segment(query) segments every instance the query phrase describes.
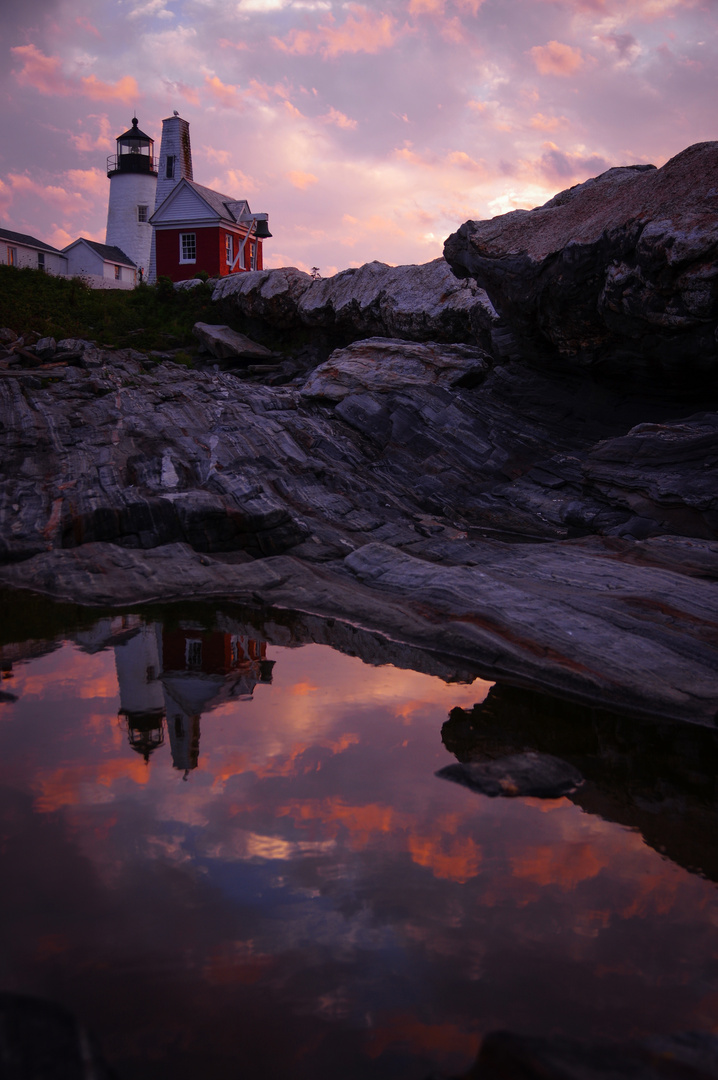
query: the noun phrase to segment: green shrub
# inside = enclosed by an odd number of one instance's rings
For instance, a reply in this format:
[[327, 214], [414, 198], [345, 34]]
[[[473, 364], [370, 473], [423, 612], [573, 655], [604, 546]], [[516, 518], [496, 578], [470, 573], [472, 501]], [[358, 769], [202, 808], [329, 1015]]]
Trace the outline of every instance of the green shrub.
[[0, 326], [7, 326], [19, 334], [33, 331], [60, 340], [68, 337], [89, 339], [123, 348], [130, 347], [140, 350], [162, 349], [195, 345], [191, 327], [198, 321], [215, 321], [211, 299], [213, 286], [205, 282], [192, 289], [176, 290], [169, 278], [163, 278], [155, 285], [143, 284], [132, 290], [94, 290], [77, 278], [56, 277], [35, 269], [0, 266]]

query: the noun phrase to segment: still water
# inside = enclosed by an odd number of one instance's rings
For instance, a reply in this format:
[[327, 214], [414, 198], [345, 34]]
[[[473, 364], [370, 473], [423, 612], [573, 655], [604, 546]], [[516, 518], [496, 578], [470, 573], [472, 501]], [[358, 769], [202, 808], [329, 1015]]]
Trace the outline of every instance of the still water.
[[[715, 840], [714, 796], [688, 761], [680, 780], [650, 769], [621, 736], [609, 747], [592, 726], [591, 761], [614, 761], [625, 781], [613, 786], [599, 776], [572, 800], [490, 799], [434, 776], [455, 759], [441, 738], [449, 710], [483, 701], [491, 687], [486, 682], [455, 683], [382, 661], [376, 641], [371, 665], [322, 644], [293, 645], [290, 630], [264, 632], [227, 617], [204, 623], [175, 614], [170, 621], [145, 621], [136, 615], [106, 618], [53, 640], [4, 644], [0, 726], [0, 803], [3, 887], [0, 891], [0, 989], [62, 1001], [90, 1026], [122, 1080], [235, 1076], [417, 1079], [469, 1068], [483, 1032], [504, 1027], [518, 1032], [624, 1038], [656, 1032], [718, 1029], [718, 910], [716, 887], [699, 865], [701, 827]], [[698, 853], [682, 859], [681, 827]]]

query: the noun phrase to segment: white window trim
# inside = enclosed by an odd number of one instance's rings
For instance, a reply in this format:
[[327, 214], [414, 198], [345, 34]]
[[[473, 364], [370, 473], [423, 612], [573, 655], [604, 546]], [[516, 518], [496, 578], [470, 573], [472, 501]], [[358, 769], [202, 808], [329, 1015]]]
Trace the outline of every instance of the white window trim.
[[[149, 204], [137, 204], [137, 217], [138, 223], [149, 224]], [[144, 210], [144, 217], [141, 216], [141, 210]]]
[[[179, 237], [179, 264], [196, 264], [196, 232], [180, 232]], [[194, 236], [195, 256], [194, 258], [183, 258], [183, 236]]]
[[234, 236], [230, 233], [225, 233], [225, 256], [226, 264], [231, 267], [234, 261]]

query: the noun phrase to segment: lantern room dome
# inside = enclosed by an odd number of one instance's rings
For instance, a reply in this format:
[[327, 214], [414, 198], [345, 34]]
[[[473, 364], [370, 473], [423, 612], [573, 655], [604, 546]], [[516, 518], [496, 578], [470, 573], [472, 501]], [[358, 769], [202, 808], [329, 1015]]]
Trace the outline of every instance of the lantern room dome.
[[145, 173], [157, 176], [157, 163], [153, 154], [154, 140], [138, 128], [138, 121], [135, 116], [132, 121], [132, 127], [116, 138], [117, 150], [116, 154], [108, 157], [107, 162], [107, 174], [110, 178], [118, 173]]
[[147, 135], [138, 128], [138, 120], [135, 116], [132, 121], [132, 128], [117, 137], [117, 142], [142, 140], [153, 144], [153, 141], [151, 137]]

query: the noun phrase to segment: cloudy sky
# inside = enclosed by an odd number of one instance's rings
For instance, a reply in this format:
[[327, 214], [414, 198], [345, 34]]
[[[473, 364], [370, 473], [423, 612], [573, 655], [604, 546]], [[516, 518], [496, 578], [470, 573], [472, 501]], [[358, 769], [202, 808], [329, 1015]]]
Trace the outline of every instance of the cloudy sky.
[[162, 119], [177, 109], [190, 123], [195, 179], [269, 213], [273, 238], [265, 247], [265, 265], [320, 266], [323, 275], [374, 259], [394, 264], [426, 261], [440, 255], [444, 238], [463, 221], [541, 204], [552, 194], [614, 165], [642, 162], [662, 163], [691, 143], [716, 138], [718, 0], [153, 0], [7, 0], [0, 8], [0, 73], [4, 135], [0, 148], [0, 222], [61, 247], [79, 235], [104, 241], [108, 186], [104, 161], [136, 111], [142, 129], [159, 141]]

